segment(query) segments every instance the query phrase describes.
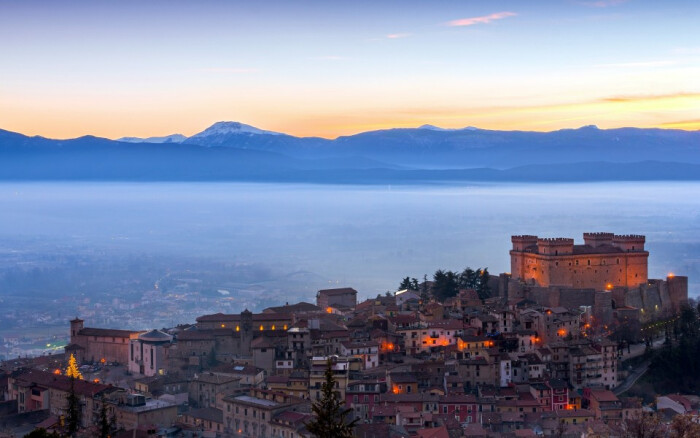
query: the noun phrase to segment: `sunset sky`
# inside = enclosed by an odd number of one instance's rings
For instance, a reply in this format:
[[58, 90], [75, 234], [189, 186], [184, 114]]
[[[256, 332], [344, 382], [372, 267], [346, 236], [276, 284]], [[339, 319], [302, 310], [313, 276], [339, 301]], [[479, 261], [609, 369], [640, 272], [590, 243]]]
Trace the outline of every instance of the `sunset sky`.
[[432, 124], [449, 128], [471, 126], [490, 129], [551, 130], [595, 124], [604, 129], [625, 126], [700, 129], [700, 1], [571, 0], [523, 1], [460, 0], [248, 1], [31, 1], [0, 0], [0, 129], [64, 139], [88, 134], [106, 137], [195, 134], [217, 121], [232, 120], [294, 135], [332, 137], [376, 129]]

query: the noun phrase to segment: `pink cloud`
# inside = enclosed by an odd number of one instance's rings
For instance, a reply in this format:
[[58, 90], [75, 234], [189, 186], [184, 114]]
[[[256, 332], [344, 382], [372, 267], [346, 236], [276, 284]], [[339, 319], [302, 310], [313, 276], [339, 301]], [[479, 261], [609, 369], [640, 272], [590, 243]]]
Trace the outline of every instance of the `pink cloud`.
[[516, 16], [517, 14], [513, 12], [503, 11], [505, 12], [499, 12], [484, 16], [465, 18], [451, 21], [446, 24], [449, 26], [469, 26], [477, 24], [486, 24], [491, 22], [497, 20], [509, 17]]
[[386, 38], [393, 39], [405, 38], [411, 36], [411, 34], [409, 33], [392, 33], [394, 34], [390, 34], [386, 35]]

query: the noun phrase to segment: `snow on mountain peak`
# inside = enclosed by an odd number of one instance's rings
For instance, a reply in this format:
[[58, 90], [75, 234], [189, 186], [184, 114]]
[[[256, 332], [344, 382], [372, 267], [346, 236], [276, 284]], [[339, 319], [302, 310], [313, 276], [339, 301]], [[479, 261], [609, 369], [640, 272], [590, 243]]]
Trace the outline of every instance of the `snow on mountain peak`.
[[221, 135], [236, 134], [257, 134], [278, 135], [282, 135], [276, 132], [263, 130], [249, 125], [238, 122], [225, 121], [217, 122], [205, 130], [189, 138], [198, 138]]
[[168, 136], [143, 138], [137, 137], [123, 137], [116, 140], [122, 142], [135, 143], [182, 143], [187, 137], [181, 134], [173, 134]]
[[428, 124], [425, 124], [421, 126], [417, 129], [428, 130], [445, 132], [454, 131], [458, 131], [463, 130], [474, 131], [478, 130], [478, 128], [470, 126], [469, 127], [461, 128], [443, 128]]

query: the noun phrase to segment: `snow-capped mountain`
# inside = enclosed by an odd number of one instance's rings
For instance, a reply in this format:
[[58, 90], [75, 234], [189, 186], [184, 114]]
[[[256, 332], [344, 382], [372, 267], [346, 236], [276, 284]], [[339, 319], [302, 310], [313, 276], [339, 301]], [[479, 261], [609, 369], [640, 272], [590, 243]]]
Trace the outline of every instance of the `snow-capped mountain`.
[[239, 122], [221, 121], [222, 122], [217, 122], [205, 130], [188, 138], [191, 140], [215, 136], [221, 136], [235, 134], [239, 134], [258, 135], [262, 134], [273, 135], [283, 135], [283, 134], [276, 132], [264, 130], [245, 124]]
[[427, 124], [425, 124], [421, 126], [416, 129], [425, 130], [426, 130], [442, 132], [449, 132], [466, 130], [469, 131], [475, 131], [480, 129], [472, 126], [471, 126], [463, 128], [443, 128], [433, 125]]
[[168, 136], [143, 138], [135, 137], [123, 137], [116, 140], [122, 142], [135, 143], [181, 143], [188, 138], [181, 134], [173, 134]]

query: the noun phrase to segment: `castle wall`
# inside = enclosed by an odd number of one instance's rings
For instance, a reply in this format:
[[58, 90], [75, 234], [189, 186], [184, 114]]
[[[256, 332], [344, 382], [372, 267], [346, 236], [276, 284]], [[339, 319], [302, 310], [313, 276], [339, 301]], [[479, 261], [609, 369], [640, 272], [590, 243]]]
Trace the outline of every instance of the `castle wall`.
[[687, 303], [688, 299], [688, 276], [669, 276], [667, 279], [668, 286], [669, 304], [672, 309], [676, 312], [680, 309], [681, 306]]
[[576, 308], [582, 306], [593, 306], [595, 302], [595, 290], [591, 289], [561, 289], [560, 291], [559, 306], [567, 308]]
[[593, 313], [594, 320], [598, 322], [598, 324], [609, 324], [613, 322], [612, 300], [613, 292], [603, 291], [596, 291], [594, 296]]
[[513, 278], [544, 287], [553, 286], [580, 288], [592, 288], [598, 290], [608, 290], [614, 287], [635, 287], [646, 283], [648, 279], [648, 252], [644, 251], [644, 236], [616, 236], [611, 233], [585, 233], [584, 237], [587, 244], [583, 246], [575, 246], [570, 238], [537, 239], [533, 236], [512, 236], [513, 248], [510, 252], [511, 258], [511, 273]]

